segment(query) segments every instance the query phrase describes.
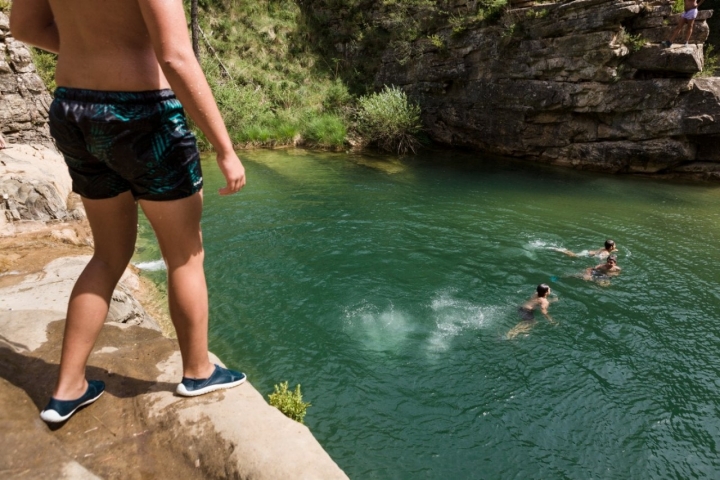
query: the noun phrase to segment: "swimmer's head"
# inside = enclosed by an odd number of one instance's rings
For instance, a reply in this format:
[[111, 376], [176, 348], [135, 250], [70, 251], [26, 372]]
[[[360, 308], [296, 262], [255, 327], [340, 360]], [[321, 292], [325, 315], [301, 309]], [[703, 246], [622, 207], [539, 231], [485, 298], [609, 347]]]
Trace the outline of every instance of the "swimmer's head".
[[538, 297], [543, 297], [547, 296], [548, 292], [550, 291], [550, 287], [546, 284], [539, 284], [536, 289]]
[[607, 262], [608, 264], [617, 265], [617, 256], [615, 255], [610, 255], [609, 257], [608, 255]]
[[605, 241], [605, 249], [609, 251], [612, 251], [616, 249], [615, 243], [613, 240], [609, 239]]

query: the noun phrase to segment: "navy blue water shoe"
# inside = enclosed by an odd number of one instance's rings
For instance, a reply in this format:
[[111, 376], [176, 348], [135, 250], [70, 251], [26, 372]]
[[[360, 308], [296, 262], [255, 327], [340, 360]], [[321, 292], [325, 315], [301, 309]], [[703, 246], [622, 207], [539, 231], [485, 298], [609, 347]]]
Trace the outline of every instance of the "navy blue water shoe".
[[246, 375], [240, 372], [231, 370], [215, 365], [215, 369], [210, 377], [205, 379], [195, 379], [183, 377], [181, 383], [177, 385], [176, 392], [178, 395], [191, 397], [206, 394], [218, 390], [231, 388], [241, 384], [246, 381]]
[[104, 382], [97, 380], [89, 380], [86, 392], [79, 398], [75, 400], [59, 400], [52, 398], [44, 410], [40, 413], [40, 417], [46, 422], [51, 423], [58, 423], [63, 422], [70, 418], [80, 407], [93, 403], [102, 395], [105, 389]]

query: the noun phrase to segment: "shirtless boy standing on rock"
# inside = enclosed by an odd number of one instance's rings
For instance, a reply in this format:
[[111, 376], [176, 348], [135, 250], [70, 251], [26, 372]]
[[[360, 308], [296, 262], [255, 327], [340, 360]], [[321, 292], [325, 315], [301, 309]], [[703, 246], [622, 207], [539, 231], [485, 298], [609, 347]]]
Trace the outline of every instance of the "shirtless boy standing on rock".
[[47, 422], [65, 422], [78, 408], [96, 401], [106, 388], [102, 381], [85, 379], [86, 363], [105, 320], [113, 291], [134, 252], [139, 204], [155, 231], [167, 268], [170, 311], [182, 355], [183, 377], [175, 393], [190, 397], [244, 383], [246, 375], [211, 364], [208, 354], [208, 298], [203, 266], [204, 253], [200, 227], [203, 181], [195, 138], [187, 127], [183, 107], [212, 144], [227, 185], [218, 193], [229, 196], [245, 186], [245, 169], [237, 156], [207, 82], [192, 52], [182, 0], [116, 0], [108, 3], [95, 0], [13, 0], [10, 21], [11, 33], [16, 39], [59, 54], [56, 72], [57, 91], [49, 112], [51, 132], [69, 168], [74, 191], [81, 196], [93, 234], [95, 251], [76, 283], [69, 300], [58, 380], [50, 401], [40, 416]]
[[695, 20], [698, 14], [698, 10], [700, 6], [705, 0], [684, 0], [684, 12], [679, 18], [678, 23], [669, 40], [662, 42], [663, 47], [668, 48], [672, 45], [675, 39], [680, 33], [685, 25], [687, 25], [687, 31], [684, 44], [687, 46], [693, 30]]

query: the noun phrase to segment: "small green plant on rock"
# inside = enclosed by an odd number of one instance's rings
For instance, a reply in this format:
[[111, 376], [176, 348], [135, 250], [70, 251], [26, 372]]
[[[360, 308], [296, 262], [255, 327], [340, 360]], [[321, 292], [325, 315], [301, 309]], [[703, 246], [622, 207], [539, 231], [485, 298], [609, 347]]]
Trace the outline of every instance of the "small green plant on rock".
[[445, 48], [445, 44], [443, 40], [439, 35], [435, 34], [434, 34], [427, 37], [429, 39], [433, 46], [441, 50]]
[[358, 101], [358, 108], [356, 112], [356, 124], [358, 132], [367, 142], [376, 144], [380, 148], [387, 151], [394, 151], [401, 155], [414, 150], [418, 144], [416, 136], [421, 129], [420, 114], [420, 107], [409, 102], [404, 91], [399, 88], [386, 86], [382, 92], [376, 93], [361, 97]]
[[641, 49], [646, 43], [645, 38], [640, 34], [632, 35], [627, 32], [624, 27], [621, 27], [619, 32], [616, 38], [618, 44], [626, 46], [630, 52], [635, 52]]
[[675, 0], [675, 1], [672, 8], [672, 12], [675, 13], [680, 13], [684, 12], [684, 0]]
[[483, 0], [478, 2], [478, 10], [476, 15], [477, 21], [484, 21], [494, 25], [503, 15], [505, 11], [507, 3], [507, 0]]
[[720, 68], [720, 57], [715, 53], [712, 45], [706, 44], [703, 52], [704, 56], [704, 61], [703, 70], [695, 74], [694, 77], [711, 77], [715, 76], [715, 72]]
[[34, 65], [39, 76], [48, 89], [52, 92], [56, 89], [55, 76], [55, 71], [57, 60], [57, 55], [34, 47], [33, 46], [30, 50]]
[[546, 17], [548, 13], [548, 9], [535, 10], [531, 9], [526, 12], [526, 18], [529, 19], [540, 19]]
[[304, 419], [307, 408], [312, 404], [302, 401], [301, 385], [299, 383], [293, 392], [288, 389], [288, 382], [286, 381], [274, 386], [274, 392], [268, 395], [269, 404], [279, 409], [286, 416], [300, 423], [304, 423]]
[[512, 37], [515, 33], [516, 32], [517, 24], [513, 23], [511, 23], [505, 28], [501, 34], [502, 39], [503, 38], [508, 38]]
[[460, 16], [453, 15], [449, 18], [449, 22], [452, 28], [452, 32], [453, 36], [459, 36], [463, 34], [466, 30], [467, 26], [464, 18]]

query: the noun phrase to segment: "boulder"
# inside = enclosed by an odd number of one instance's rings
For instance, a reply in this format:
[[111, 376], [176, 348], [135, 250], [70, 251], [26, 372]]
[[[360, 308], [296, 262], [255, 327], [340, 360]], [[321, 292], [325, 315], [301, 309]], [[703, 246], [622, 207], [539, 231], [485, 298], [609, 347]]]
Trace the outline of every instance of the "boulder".
[[[0, 464], [5, 477], [79, 479], [112, 478], [194, 479], [237, 478], [276, 480], [281, 478], [343, 480], [348, 478], [316, 441], [307, 427], [286, 417], [268, 404], [249, 382], [235, 388], [194, 398], [178, 398], [172, 392], [183, 374], [177, 341], [164, 337], [138, 304], [133, 302], [134, 318], [143, 318], [138, 324], [118, 323], [127, 315], [109, 315], [88, 364], [87, 376], [106, 382], [106, 394], [93, 405], [79, 411], [65, 424], [50, 429], [37, 416], [49, 398], [57, 375], [67, 299], [75, 279], [87, 261], [87, 257], [71, 257], [54, 260], [39, 273], [27, 276], [18, 284], [0, 289], [0, 422], [4, 428], [0, 440]], [[133, 273], [127, 271], [120, 283], [120, 291], [127, 293], [139, 285]], [[212, 361], [222, 364], [214, 355]]]
[[645, 45], [638, 51], [630, 55], [627, 59], [626, 64], [631, 67], [640, 70], [651, 72], [674, 72], [688, 74], [693, 74], [702, 71], [704, 62], [703, 57], [703, 49], [702, 45], [693, 44], [686, 46], [677, 44], [665, 49], [659, 45]]
[[15, 226], [24, 223], [36, 223], [39, 227], [50, 221], [78, 218], [83, 214], [77, 210], [68, 210], [68, 198], [71, 193], [71, 181], [64, 159], [52, 148], [38, 144], [32, 145], [10, 144], [8, 148], [0, 150], [0, 214], [7, 220], [4, 226], [0, 225], [0, 235], [12, 235], [16, 230]]

